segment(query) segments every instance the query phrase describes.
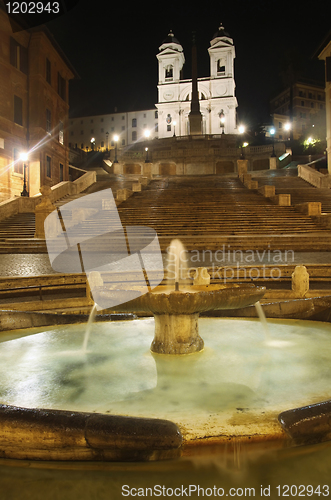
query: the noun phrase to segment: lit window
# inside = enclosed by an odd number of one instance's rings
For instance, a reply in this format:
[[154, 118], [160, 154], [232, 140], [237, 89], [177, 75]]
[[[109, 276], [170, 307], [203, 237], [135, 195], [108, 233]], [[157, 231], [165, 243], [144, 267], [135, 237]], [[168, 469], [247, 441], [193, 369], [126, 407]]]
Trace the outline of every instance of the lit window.
[[18, 43], [15, 39], [11, 37], [10, 40], [10, 64], [25, 74], [27, 74], [28, 66], [28, 54], [27, 49]]
[[64, 128], [63, 123], [61, 120], [59, 123], [59, 143], [63, 145], [64, 143]]
[[13, 152], [14, 166], [14, 173], [23, 175], [23, 163], [21, 159], [20, 158], [20, 151], [16, 148], [15, 147]]

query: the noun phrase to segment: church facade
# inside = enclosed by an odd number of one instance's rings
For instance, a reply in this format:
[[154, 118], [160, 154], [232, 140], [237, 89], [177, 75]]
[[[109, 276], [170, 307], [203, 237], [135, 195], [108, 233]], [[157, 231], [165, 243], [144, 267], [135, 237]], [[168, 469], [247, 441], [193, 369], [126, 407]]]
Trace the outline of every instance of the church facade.
[[[189, 117], [192, 94], [192, 79], [182, 79], [181, 75], [185, 60], [183, 48], [171, 31], [162, 43], [156, 56], [158, 60], [158, 101], [154, 109], [72, 118], [69, 123], [69, 143], [72, 148], [104, 150], [114, 147], [114, 137], [117, 137], [119, 147], [125, 147], [146, 139], [146, 131], [149, 135], [149, 139], [177, 136], [185, 136], [190, 134]], [[237, 134], [236, 115], [237, 101], [235, 95], [234, 62], [235, 56], [235, 50], [232, 38], [227, 34], [222, 24], [211, 40], [208, 50], [210, 59], [210, 77], [198, 78], [198, 89], [200, 108], [202, 119], [201, 133], [210, 135], [227, 134]]]
[[[235, 95], [234, 63], [235, 51], [233, 41], [221, 25], [211, 41], [208, 49], [210, 60], [210, 77], [198, 78], [198, 90], [202, 120], [202, 134], [237, 134], [236, 115], [237, 101]], [[183, 48], [171, 31], [159, 48], [157, 56], [159, 65], [158, 72], [159, 77], [158, 88], [158, 101], [156, 105], [158, 112], [158, 138], [170, 137], [174, 135], [183, 136], [190, 134], [189, 117], [192, 92], [192, 79], [186, 80], [181, 79], [181, 73], [185, 60]]]

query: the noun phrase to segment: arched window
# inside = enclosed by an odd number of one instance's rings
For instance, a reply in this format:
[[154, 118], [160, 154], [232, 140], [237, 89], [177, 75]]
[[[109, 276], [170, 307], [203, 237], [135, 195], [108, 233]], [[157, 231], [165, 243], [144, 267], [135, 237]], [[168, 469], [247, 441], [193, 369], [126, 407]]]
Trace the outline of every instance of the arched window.
[[172, 79], [173, 77], [173, 67], [172, 65], [168, 65], [165, 69], [165, 78], [168, 79]]
[[225, 60], [223, 59], [219, 59], [217, 62], [217, 74], [220, 75], [225, 74]]

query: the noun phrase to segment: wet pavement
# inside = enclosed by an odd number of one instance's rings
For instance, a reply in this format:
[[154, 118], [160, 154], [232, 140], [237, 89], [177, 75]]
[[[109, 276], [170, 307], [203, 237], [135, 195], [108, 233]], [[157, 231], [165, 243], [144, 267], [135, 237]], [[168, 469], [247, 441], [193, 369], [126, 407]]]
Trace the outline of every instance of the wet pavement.
[[[294, 252], [290, 251], [284, 252], [257, 252], [231, 251], [233, 252], [214, 253], [200, 252], [199, 254], [192, 251], [189, 255], [189, 267], [211, 267], [213, 264], [215, 267], [232, 266], [238, 264], [250, 266], [259, 264], [270, 265], [299, 264], [331, 264], [331, 252]], [[57, 274], [52, 268], [47, 254], [0, 254], [0, 277], [29, 276], [36, 276], [48, 274]]]

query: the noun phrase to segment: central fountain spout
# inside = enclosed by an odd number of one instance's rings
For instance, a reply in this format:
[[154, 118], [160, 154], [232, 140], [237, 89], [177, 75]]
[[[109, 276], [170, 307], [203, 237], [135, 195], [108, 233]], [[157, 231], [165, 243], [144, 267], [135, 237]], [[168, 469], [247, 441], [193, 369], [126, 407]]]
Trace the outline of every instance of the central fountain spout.
[[[259, 287], [252, 284], [213, 284], [201, 285], [187, 284], [186, 251], [179, 240], [174, 240], [169, 247], [167, 270], [172, 284], [158, 286], [151, 291], [119, 305], [110, 308], [109, 304], [112, 296], [122, 292], [128, 298], [128, 290], [117, 290], [104, 287], [101, 275], [95, 280], [96, 286], [91, 286], [91, 294], [99, 309], [107, 308], [108, 311], [133, 312], [152, 312], [155, 322], [155, 333], [151, 348], [152, 352], [162, 354], [188, 354], [200, 351], [204, 348], [204, 340], [199, 336], [198, 321], [200, 312], [218, 309], [236, 309], [246, 307], [255, 303], [261, 299], [265, 292], [265, 287]], [[131, 292], [135, 291], [136, 296], [137, 287], [132, 286]]]
[[183, 245], [180, 240], [176, 239], [171, 242], [169, 249], [167, 261], [168, 281], [172, 281], [174, 278], [175, 286], [175, 291], [179, 291], [179, 281], [187, 278], [187, 264], [186, 251]]

